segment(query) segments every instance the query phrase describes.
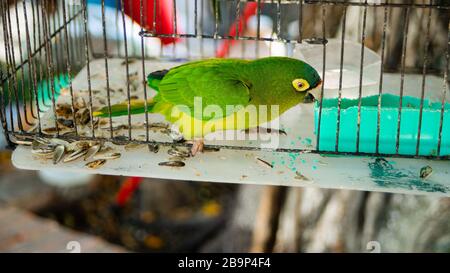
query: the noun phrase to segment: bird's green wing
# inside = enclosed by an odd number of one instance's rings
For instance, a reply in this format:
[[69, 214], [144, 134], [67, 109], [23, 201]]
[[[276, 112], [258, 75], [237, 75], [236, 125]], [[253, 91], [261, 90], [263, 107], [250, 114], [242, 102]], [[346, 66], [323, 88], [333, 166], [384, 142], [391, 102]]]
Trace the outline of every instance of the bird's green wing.
[[[180, 110], [198, 119], [206, 120], [222, 118], [240, 109], [235, 106], [246, 106], [250, 99], [249, 90], [252, 84], [246, 79], [242, 72], [244, 67], [248, 62], [243, 60], [234, 60], [212, 59], [213, 60], [202, 61], [185, 64], [171, 69], [169, 72], [159, 84], [159, 101], [166, 102], [172, 104]], [[211, 112], [205, 116], [201, 114]]]

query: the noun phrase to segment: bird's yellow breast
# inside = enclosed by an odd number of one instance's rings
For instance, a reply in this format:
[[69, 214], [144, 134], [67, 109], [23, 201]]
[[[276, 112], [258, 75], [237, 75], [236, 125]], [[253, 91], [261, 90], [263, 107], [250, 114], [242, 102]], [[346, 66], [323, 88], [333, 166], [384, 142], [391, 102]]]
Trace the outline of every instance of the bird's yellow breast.
[[176, 109], [172, 109], [171, 117], [168, 119], [178, 127], [180, 132], [186, 140], [191, 140], [197, 138], [204, 138], [207, 134], [219, 131], [234, 130], [241, 130], [256, 127], [273, 119], [279, 116], [278, 112], [271, 109], [269, 110], [252, 105], [249, 105], [223, 118], [213, 119], [207, 121], [198, 119], [190, 115]]

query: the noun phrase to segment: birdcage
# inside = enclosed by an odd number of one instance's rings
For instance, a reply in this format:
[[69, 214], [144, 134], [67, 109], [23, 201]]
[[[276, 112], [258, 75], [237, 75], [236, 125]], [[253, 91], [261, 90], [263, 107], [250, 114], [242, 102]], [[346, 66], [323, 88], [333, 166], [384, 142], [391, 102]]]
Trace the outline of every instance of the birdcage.
[[[449, 2], [442, 0], [404, 1], [272, 0], [249, 1], [241, 0], [82, 0], [60, 1], [43, 0], [31, 1], [1, 1], [2, 47], [0, 114], [4, 135], [14, 150], [12, 162], [19, 168], [38, 170], [58, 170], [116, 175], [168, 178], [182, 180], [320, 187], [422, 194], [449, 195], [450, 116], [448, 90], [449, 36]], [[230, 130], [206, 138], [204, 153], [190, 157], [188, 151], [192, 143], [180, 139], [176, 129], [160, 116], [146, 112], [136, 115], [131, 113], [132, 101], [136, 99], [146, 100], [156, 94], [146, 81], [149, 72], [167, 69], [194, 60], [217, 58], [255, 59], [269, 56], [284, 56], [304, 60], [317, 70], [322, 79], [322, 85], [297, 106], [265, 125], [268, 130]], [[92, 114], [101, 107], [109, 107], [118, 103], [126, 103], [128, 114], [121, 117], [96, 118]]]

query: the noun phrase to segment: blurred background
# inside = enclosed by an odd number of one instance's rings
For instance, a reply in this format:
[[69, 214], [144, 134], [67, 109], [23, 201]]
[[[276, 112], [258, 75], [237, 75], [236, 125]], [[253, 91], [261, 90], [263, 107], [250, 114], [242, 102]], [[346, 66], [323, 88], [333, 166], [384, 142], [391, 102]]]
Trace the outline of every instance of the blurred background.
[[[446, 198], [355, 191], [318, 189], [314, 187], [301, 188], [196, 182], [89, 175], [16, 170], [11, 163], [11, 148], [0, 131], [0, 252], [33, 252], [48, 251], [69, 252], [75, 248], [69, 242], [79, 242], [83, 252], [190, 252], [372, 252], [450, 252], [450, 200]], [[200, 1], [178, 0], [174, 1], [160, 1], [158, 12], [163, 15], [156, 31], [160, 33], [201, 33], [205, 35], [224, 35], [234, 28], [237, 4], [243, 19], [241, 32], [254, 37], [259, 27], [261, 37], [274, 38], [274, 42], [239, 41], [234, 43], [209, 39], [145, 38], [145, 58], [169, 58], [244, 57], [248, 58], [271, 55], [295, 55], [294, 45], [282, 42], [323, 37], [340, 39], [345, 32], [345, 40], [361, 42], [364, 10], [361, 6], [326, 5], [326, 26], [322, 25], [322, 6], [304, 5], [300, 30], [298, 4], [278, 5], [276, 0], [261, 7], [261, 19], [258, 25], [254, 7], [237, 1]], [[447, 10], [420, 8], [397, 8], [369, 7], [365, 16], [365, 45], [379, 55], [385, 45], [384, 66], [385, 71], [398, 71], [401, 63], [402, 44], [406, 40], [405, 66], [408, 71], [421, 73], [426, 54], [427, 73], [441, 75], [448, 66], [448, 59], [449, 15]], [[105, 0], [106, 24], [114, 30], [107, 33], [109, 54], [121, 57], [124, 53], [122, 23], [127, 27], [129, 54], [134, 57], [141, 58], [140, 17], [131, 6], [139, 3], [125, 1], [124, 19], [118, 7], [118, 2]], [[92, 58], [103, 57], [101, 0], [87, 0], [88, 32]], [[1, 41], [0, 56], [2, 78], [12, 62], [20, 64], [20, 54], [26, 51], [24, 31], [10, 30], [10, 37], [15, 45], [15, 58], [8, 57]], [[7, 18], [15, 20], [16, 14], [23, 14], [23, 6], [28, 5], [29, 19], [35, 17], [30, 1], [2, 1], [2, 32]], [[58, 10], [57, 1], [35, 1], [51, 15]], [[84, 37], [81, 30], [70, 27], [71, 42], [82, 44]], [[413, 1], [418, 5], [443, 4], [447, 1], [424, 1]], [[388, 19], [388, 39], [383, 43], [383, 24]], [[193, 20], [195, 6], [202, 11], [197, 21]], [[82, 1], [73, 0], [74, 12], [79, 9]], [[405, 36], [405, 15], [408, 23], [407, 40]], [[42, 104], [51, 104], [44, 93]], [[80, 67], [84, 64], [84, 57], [80, 55]], [[175, 15], [177, 19], [176, 27], [172, 22]], [[151, 29], [151, 19], [145, 27]], [[22, 80], [18, 72], [17, 83]]]

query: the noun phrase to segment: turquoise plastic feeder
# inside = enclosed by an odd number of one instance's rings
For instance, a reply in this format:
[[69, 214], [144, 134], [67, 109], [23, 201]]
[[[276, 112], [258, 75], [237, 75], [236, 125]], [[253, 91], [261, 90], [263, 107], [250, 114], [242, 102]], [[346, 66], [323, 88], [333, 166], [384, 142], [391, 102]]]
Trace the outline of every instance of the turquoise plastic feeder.
[[[379, 148], [379, 153], [386, 154], [396, 154], [396, 143], [400, 96], [384, 93], [381, 97]], [[399, 154], [406, 155], [415, 155], [418, 134], [420, 110], [420, 98], [404, 96], [402, 103], [399, 145]], [[431, 102], [425, 98], [423, 107], [419, 154], [425, 156], [437, 156], [437, 151], [442, 102]], [[377, 118], [378, 114], [378, 95], [361, 98], [361, 116], [359, 152], [370, 153], [376, 153]], [[340, 126], [338, 152], [356, 152], [357, 136], [358, 99], [347, 99], [343, 98], [341, 102]], [[337, 126], [338, 104], [338, 98], [323, 99], [319, 145], [318, 149], [322, 151], [335, 151]], [[440, 156], [450, 155], [450, 103], [445, 103]], [[315, 102], [315, 132], [317, 135], [319, 111], [319, 102]]]

